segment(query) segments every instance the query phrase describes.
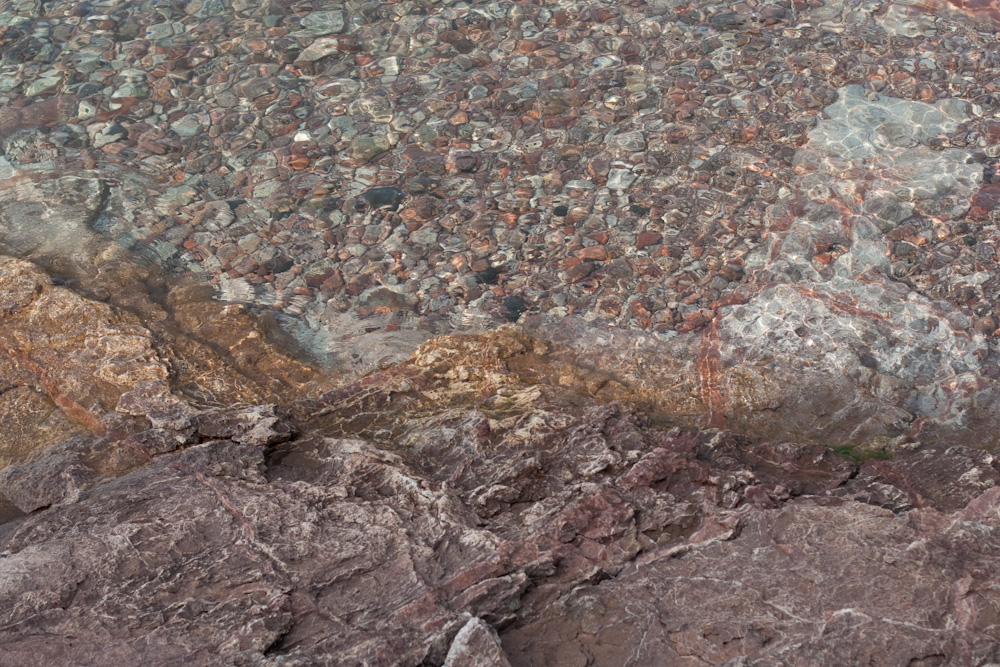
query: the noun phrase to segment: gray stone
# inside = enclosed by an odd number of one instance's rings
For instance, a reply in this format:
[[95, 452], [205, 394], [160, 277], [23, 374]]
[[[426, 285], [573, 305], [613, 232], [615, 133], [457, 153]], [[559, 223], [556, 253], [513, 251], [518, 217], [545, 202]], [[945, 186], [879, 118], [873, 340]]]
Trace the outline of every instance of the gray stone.
[[318, 12], [312, 12], [304, 16], [301, 21], [302, 32], [306, 34], [317, 36], [343, 32], [345, 27], [345, 16], [343, 11], [320, 11]]

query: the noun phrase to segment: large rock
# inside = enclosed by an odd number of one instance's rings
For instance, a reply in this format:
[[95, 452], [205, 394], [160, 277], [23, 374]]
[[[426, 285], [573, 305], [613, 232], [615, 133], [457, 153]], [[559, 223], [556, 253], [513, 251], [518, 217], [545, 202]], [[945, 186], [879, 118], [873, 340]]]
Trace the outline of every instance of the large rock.
[[[57, 280], [29, 261], [0, 256], [0, 365], [5, 383], [0, 389], [0, 412], [5, 427], [0, 431], [0, 466], [26, 461], [36, 452], [72, 437], [104, 439], [109, 446], [125, 433], [157, 426], [165, 418], [175, 430], [183, 414], [195, 414], [209, 404], [269, 401], [319, 379], [317, 373], [283, 350], [261, 331], [260, 319], [246, 309], [213, 302], [192, 286], [174, 289], [167, 303], [157, 304], [149, 294], [165, 284], [154, 270], [129, 262], [125, 256], [96, 258], [97, 275], [69, 274]], [[125, 304], [110, 296], [110, 289], [123, 296]], [[105, 300], [90, 297], [104, 293]], [[107, 462], [91, 461], [99, 467]]]
[[[893, 459], [858, 464], [823, 447], [756, 443], [722, 431], [664, 430], [623, 405], [597, 405], [577, 392], [524, 383], [515, 369], [546, 351], [525, 337], [509, 334], [434, 340], [407, 364], [296, 407], [293, 421], [270, 408], [203, 411], [159, 426], [158, 434], [176, 434], [172, 446], [148, 431], [128, 437], [146, 448], [147, 463], [129, 472], [75, 477], [71, 492], [46, 497], [40, 492], [67, 479], [25, 465], [9, 468], [2, 480], [9, 497], [49, 508], [0, 527], [0, 598], [5, 599], [0, 664], [20, 665], [44, 655], [45, 664], [150, 664], [512, 665], [731, 664], [735, 661], [821, 665], [855, 662], [977, 664], [990, 658], [998, 639], [991, 611], [1000, 601], [989, 580], [1000, 556], [997, 473], [992, 457], [974, 450], [913, 445]], [[84, 459], [92, 444], [78, 439], [38, 459], [56, 467]], [[127, 405], [160, 405], [150, 394]]]
[[[0, 324], [8, 334], [7, 363], [50, 415], [62, 415], [0, 469], [0, 664], [293, 665], [438, 665], [465, 666], [673, 664], [985, 664], [1000, 642], [993, 612], [1000, 600], [990, 580], [1000, 561], [999, 469], [990, 453], [953, 444], [896, 443], [895, 450], [843, 449], [850, 457], [814, 444], [753, 440], [725, 429], [681, 429], [637, 411], [657, 387], [620, 381], [630, 348], [607, 348], [620, 365], [588, 366], [558, 340], [547, 343], [510, 327], [494, 333], [430, 339], [407, 361], [311, 398], [285, 398], [248, 373], [269, 355], [267, 339], [238, 330], [239, 344], [213, 346], [137, 320], [113, 303], [101, 303], [54, 283], [27, 262], [6, 259], [1, 266], [9, 306]], [[120, 334], [144, 340], [143, 354], [116, 356]], [[47, 373], [37, 361], [51, 348], [67, 361]], [[129, 381], [98, 383], [105, 363]], [[684, 403], [661, 384], [658, 406]], [[57, 317], [59, 303], [74, 307], [72, 316]], [[142, 375], [147, 367], [164, 369], [162, 377]]]
[[543, 616], [505, 634], [504, 644], [513, 665], [658, 664], [684, 665], [761, 664], [810, 665], [878, 664], [883, 665], [983, 665], [998, 660], [996, 614], [998, 598], [990, 579], [997, 565], [997, 533], [1000, 523], [996, 508], [1000, 490], [994, 489], [954, 515], [924, 509], [900, 516], [876, 507], [799, 498], [776, 510], [749, 506], [742, 515], [737, 538], [701, 546], [683, 554], [650, 552], [612, 581], [575, 590]]

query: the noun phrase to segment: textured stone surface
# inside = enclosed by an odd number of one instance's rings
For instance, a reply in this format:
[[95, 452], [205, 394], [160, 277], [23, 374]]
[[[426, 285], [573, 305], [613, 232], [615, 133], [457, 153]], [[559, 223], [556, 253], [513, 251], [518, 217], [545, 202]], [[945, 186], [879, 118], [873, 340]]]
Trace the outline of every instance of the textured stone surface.
[[921, 664], [976, 665], [997, 661], [996, 593], [988, 574], [996, 567], [997, 496], [995, 489], [955, 515], [920, 509], [901, 516], [880, 508], [821, 503], [813, 499], [797, 499], [776, 510], [749, 508], [741, 518], [738, 538], [701, 547], [680, 557], [651, 553], [610, 582], [576, 591], [549, 610], [550, 615], [505, 634], [504, 643], [513, 665], [654, 664], [700, 665], [743, 664], [832, 665], [845, 664]]
[[[884, 458], [847, 457], [816, 445], [756, 442], [724, 430], [695, 431], [658, 425], [623, 402], [606, 402], [609, 391], [628, 396], [626, 387], [574, 362], [555, 347], [510, 328], [490, 335], [447, 337], [426, 342], [409, 361], [309, 399], [241, 407], [204, 404], [160, 381], [141, 381], [119, 395], [104, 435], [70, 431], [0, 472], [1, 664], [298, 665], [434, 665], [500, 667], [508, 665], [745, 664], [981, 664], [995, 659], [997, 593], [991, 579], [1000, 563], [999, 464], [982, 450], [910, 442]], [[37, 278], [26, 263], [10, 261], [6, 268]]]
[[[57, 280], [30, 262], [0, 256], [0, 367], [4, 369], [0, 405], [4, 428], [0, 432], [0, 483], [6, 496], [24, 511], [51, 504], [74, 489], [76, 480], [128, 470], [192, 437], [241, 437], [239, 427], [223, 428], [223, 423], [249, 419], [251, 413], [233, 409], [216, 419], [211, 406], [273, 399], [316, 383], [320, 375], [283, 351], [261, 331], [260, 320], [245, 310], [215, 303], [182, 286], [172, 290], [162, 304], [150, 296], [166, 286], [150, 269], [133, 264], [105, 242], [103, 250], [113, 250], [111, 258], [95, 254], [96, 274], [75, 273], [70, 266]], [[147, 435], [130, 440], [129, 435], [141, 432]], [[265, 416], [253, 414], [254, 424]]]
[[449, 651], [444, 664], [450, 667], [511, 667], [500, 646], [498, 638], [494, 630], [480, 619], [472, 617], [455, 637]]
[[751, 2], [538, 0], [278, 1], [0, 0], [0, 665], [676, 665], [990, 665], [998, 663], [998, 355], [1000, 203], [997, 6], [993, 0]]

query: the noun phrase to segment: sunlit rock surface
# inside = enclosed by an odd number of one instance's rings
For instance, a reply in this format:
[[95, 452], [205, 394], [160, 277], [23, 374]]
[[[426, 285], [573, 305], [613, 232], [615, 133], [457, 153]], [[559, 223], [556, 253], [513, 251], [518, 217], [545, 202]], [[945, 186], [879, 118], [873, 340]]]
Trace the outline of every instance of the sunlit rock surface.
[[[115, 425], [103, 435], [80, 432], [27, 455], [0, 472], [0, 489], [9, 503], [0, 532], [0, 590], [6, 622], [0, 630], [0, 664], [301, 665], [486, 665], [655, 664], [692, 659], [719, 665], [738, 659], [795, 664], [902, 663], [924, 660], [976, 665], [996, 658], [995, 589], [998, 463], [982, 450], [911, 443], [897, 449], [892, 460], [849, 458], [822, 446], [754, 442], [726, 431], [660, 427], [624, 403], [599, 399], [616, 386], [557, 353], [552, 346], [510, 328], [490, 335], [445, 337], [428, 342], [407, 362], [308, 399], [245, 407], [213, 406], [156, 380], [137, 382], [98, 423]], [[27, 263], [10, 260], [6, 271], [39, 276]], [[184, 358], [167, 349], [162, 361], [180, 365]], [[124, 366], [145, 367], [140, 356]]]

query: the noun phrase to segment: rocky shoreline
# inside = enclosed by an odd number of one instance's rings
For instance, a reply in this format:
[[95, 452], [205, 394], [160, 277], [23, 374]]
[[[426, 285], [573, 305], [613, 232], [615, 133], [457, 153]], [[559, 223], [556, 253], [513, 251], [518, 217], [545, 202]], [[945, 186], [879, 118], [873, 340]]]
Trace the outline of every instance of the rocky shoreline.
[[[754, 441], [726, 430], [681, 428], [651, 420], [633, 407], [613, 368], [574, 365], [559, 341], [537, 339], [510, 325], [492, 334], [446, 336], [427, 342], [407, 362], [325, 391], [302, 375], [285, 376], [285, 389], [253, 383], [252, 347], [277, 355], [264, 334], [232, 346], [232, 326], [184, 344], [168, 326], [145, 328], [118, 306], [97, 302], [52, 281], [29, 262], [7, 259], [0, 263], [0, 286], [9, 306], [0, 322], [0, 338], [22, 345], [0, 351], [0, 360], [24, 378], [0, 394], [6, 419], [0, 483], [1, 664], [290, 665], [432, 665], [466, 666], [614, 664], [984, 664], [996, 660], [998, 594], [992, 581], [1000, 556], [1000, 463], [974, 446], [910, 442], [886, 455], [803, 444]], [[92, 332], [116, 354], [94, 354]], [[61, 365], [44, 362], [57, 340]]]
[[292, 665], [500, 667], [614, 665], [902, 665], [924, 667], [1000, 665], [1000, 509], [997, 223], [1000, 219], [998, 7], [993, 2], [784, 2], [385, 0], [0, 1], [0, 665]]

